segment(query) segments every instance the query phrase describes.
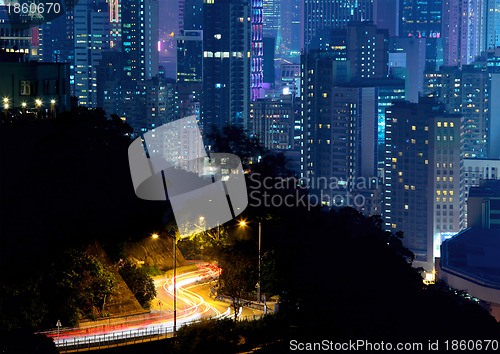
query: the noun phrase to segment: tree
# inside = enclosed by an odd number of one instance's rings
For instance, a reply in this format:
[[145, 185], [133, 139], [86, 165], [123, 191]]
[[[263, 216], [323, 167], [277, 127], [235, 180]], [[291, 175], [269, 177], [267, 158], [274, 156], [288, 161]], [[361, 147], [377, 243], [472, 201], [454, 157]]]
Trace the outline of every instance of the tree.
[[60, 319], [69, 325], [74, 325], [82, 318], [94, 318], [100, 313], [105, 301], [106, 297], [111, 296], [116, 288], [116, 279], [114, 275], [110, 270], [106, 269], [96, 257], [74, 249], [70, 249], [62, 254], [62, 256], [54, 263], [54, 269], [51, 274], [51, 280], [45, 290], [54, 292], [54, 296], [51, 302], [52, 311], [49, 311], [52, 322]]
[[138, 267], [130, 261], [126, 261], [119, 269], [120, 274], [142, 307], [148, 309], [150, 305], [151, 300], [155, 298], [157, 294], [154, 284], [154, 280], [149, 276], [147, 270], [141, 267]]
[[223, 285], [222, 290], [223, 294], [232, 297], [232, 304], [235, 314], [235, 322], [240, 305], [239, 306], [238, 299], [241, 299], [244, 292], [254, 290], [257, 279], [256, 274], [257, 264], [256, 259], [257, 251], [253, 241], [241, 240], [234, 239], [230, 245], [221, 245], [215, 250], [218, 261], [223, 270], [221, 276]]

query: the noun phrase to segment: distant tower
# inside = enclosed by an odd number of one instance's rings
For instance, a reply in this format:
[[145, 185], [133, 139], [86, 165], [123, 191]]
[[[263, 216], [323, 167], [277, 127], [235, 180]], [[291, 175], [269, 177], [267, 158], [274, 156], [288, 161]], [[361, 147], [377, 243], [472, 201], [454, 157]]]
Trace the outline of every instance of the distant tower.
[[404, 231], [403, 245], [411, 250], [415, 255], [414, 266], [421, 266], [428, 271], [433, 269], [434, 257], [439, 256], [439, 248], [443, 239], [465, 228], [464, 217], [463, 178], [463, 157], [461, 149], [461, 139], [463, 128], [463, 118], [459, 115], [446, 114], [434, 101], [427, 99], [417, 103], [397, 102], [386, 110], [386, 148], [383, 216], [386, 230], [394, 232]]
[[124, 69], [125, 77], [134, 81], [150, 79], [158, 74], [159, 61], [158, 42], [158, 30], [159, 26], [158, 11], [158, 0], [121, 0], [122, 42], [122, 50], [124, 57]]
[[373, 0], [344, 1], [340, 0], [304, 0], [304, 4], [302, 21], [303, 29], [303, 49], [307, 52], [313, 49], [318, 49], [317, 44], [320, 38], [329, 35], [331, 30], [345, 28], [349, 22], [370, 21], [374, 21], [373, 10]]
[[263, 32], [263, 0], [252, 0], [252, 16], [251, 20], [252, 24], [252, 36], [251, 67], [251, 100], [254, 101], [261, 97], [261, 93], [263, 81], [263, 65], [264, 55]]
[[[279, 54], [279, 49], [281, 45], [281, 40], [282, 36], [281, 32], [281, 27], [282, 23], [281, 18], [281, 0], [263, 0], [263, 37], [271, 37], [275, 39], [275, 54]], [[285, 24], [288, 26], [291, 24]]]
[[251, 19], [251, 7], [248, 0], [207, 0], [203, 5], [203, 44], [204, 48], [203, 59], [203, 95], [201, 101], [201, 122], [204, 132], [210, 131], [213, 126], [222, 127], [227, 124], [235, 124], [246, 126], [249, 113], [250, 91], [250, 58], [252, 38]]
[[399, 15], [400, 13], [399, 36], [403, 38], [407, 37], [426, 38], [426, 66], [432, 69], [439, 68], [443, 63], [443, 58], [442, 27], [442, 0], [400, 0]]
[[[493, 32], [488, 33], [487, 29], [491, 28], [491, 20], [495, 21], [495, 13], [499, 13], [499, 6], [493, 11], [486, 7], [491, 5], [494, 1], [488, 0], [443, 0], [443, 4], [442, 8], [443, 14], [444, 61], [444, 64], [448, 66], [459, 65], [467, 65], [473, 62], [486, 48], [489, 38], [493, 38]], [[484, 12], [488, 9], [488, 13]], [[498, 19], [500, 15], [496, 15]], [[496, 27], [493, 24], [492, 28]]]

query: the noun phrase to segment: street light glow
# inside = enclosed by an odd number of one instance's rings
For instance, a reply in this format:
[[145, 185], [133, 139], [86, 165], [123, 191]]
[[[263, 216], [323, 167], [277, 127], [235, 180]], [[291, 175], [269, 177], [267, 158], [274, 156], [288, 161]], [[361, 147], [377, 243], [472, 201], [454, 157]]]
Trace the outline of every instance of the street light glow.
[[37, 106], [41, 106], [42, 105], [42, 101], [40, 99], [36, 99], [36, 101], [35, 101]]
[[53, 99], [51, 101], [52, 106], [54, 104], [55, 104], [56, 101]]
[[6, 105], [9, 101], [9, 98], [5, 97], [3, 100], [5, 104], [6, 102]]
[[8, 109], [9, 108], [9, 104], [7, 103], [5, 103], [4, 106], [5, 109]]
[[22, 102], [22, 106], [24, 109], [27, 105], [27, 103], [26, 102]]
[[241, 226], [245, 226], [246, 224], [246, 222], [244, 221], [240, 221], [239, 225]]
[[152, 237], [155, 239], [159, 237], [158, 234], [152, 234]]

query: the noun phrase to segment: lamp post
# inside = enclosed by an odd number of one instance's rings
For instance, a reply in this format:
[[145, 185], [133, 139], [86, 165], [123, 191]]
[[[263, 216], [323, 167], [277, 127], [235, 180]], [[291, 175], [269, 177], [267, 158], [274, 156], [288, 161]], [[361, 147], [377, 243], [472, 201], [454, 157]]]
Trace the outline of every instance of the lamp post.
[[4, 97], [3, 99], [4, 107], [5, 120], [7, 121], [8, 117], [9, 101], [9, 98], [8, 97]]
[[41, 99], [36, 99], [35, 101], [38, 111], [38, 117], [41, 118], [41, 109], [42, 103], [43, 103]]
[[4, 107], [5, 119], [7, 122], [8, 118], [8, 113], [9, 105], [8, 103], [4, 103]]
[[[258, 225], [258, 273], [257, 294], [259, 304], [261, 301], [261, 223], [259, 220]], [[246, 226], [247, 222], [244, 221], [240, 221], [240, 226]]]
[[27, 103], [26, 102], [22, 102], [21, 107], [22, 105], [22, 115], [25, 116], [26, 112]]
[[55, 105], [56, 101], [53, 99], [50, 101], [51, 105], [50, 107], [51, 111], [51, 118], [55, 118]]
[[176, 308], [176, 236], [174, 231], [173, 239], [173, 243], [174, 261], [174, 276], [173, 280], [174, 290], [174, 338], [176, 335], [176, 317], [177, 313]]

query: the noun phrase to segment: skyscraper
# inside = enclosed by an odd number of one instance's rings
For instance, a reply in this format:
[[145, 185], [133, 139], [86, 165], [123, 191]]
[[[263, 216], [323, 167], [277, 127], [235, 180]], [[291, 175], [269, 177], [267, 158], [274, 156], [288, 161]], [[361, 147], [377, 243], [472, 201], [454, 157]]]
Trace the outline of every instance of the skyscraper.
[[[275, 54], [279, 54], [279, 49], [281, 45], [281, 39], [282, 35], [281, 26], [282, 23], [281, 18], [281, 0], [263, 0], [263, 37], [271, 37], [275, 39]], [[285, 24], [288, 26], [291, 24]]]
[[387, 30], [378, 30], [375, 25], [369, 23], [351, 23], [347, 25], [347, 59], [351, 61], [353, 77], [360, 78], [383, 78], [387, 77], [388, 69], [388, 44], [389, 39]]
[[440, 245], [443, 239], [451, 233], [457, 233], [465, 227], [464, 221], [463, 174], [461, 143], [463, 120], [460, 115], [447, 114], [436, 102], [427, 99], [415, 104], [401, 101], [386, 110], [386, 137], [385, 184], [383, 214], [386, 230], [404, 232], [403, 245], [411, 250], [415, 255], [414, 266], [421, 266], [428, 270], [432, 270], [435, 256], [438, 255]]
[[74, 95], [79, 99], [79, 105], [90, 107], [97, 107], [97, 66], [102, 57], [103, 52], [110, 49], [110, 34], [109, 7], [104, 0], [80, 0], [73, 10], [74, 28], [74, 61], [72, 62], [74, 69]]
[[263, 31], [263, 0], [252, 0], [252, 15], [251, 20], [252, 24], [251, 63], [251, 100], [254, 101], [261, 97], [261, 93], [263, 82], [263, 66], [264, 54]]
[[182, 30], [181, 33], [177, 38], [177, 82], [202, 82], [203, 49], [203, 31], [199, 30]]
[[251, 24], [251, 7], [249, 1], [243, 0], [210, 0], [203, 3], [204, 44], [203, 67], [211, 70], [203, 70], [203, 94], [201, 102], [201, 123], [203, 131], [209, 131], [213, 125], [221, 127], [227, 124], [238, 124], [246, 126], [249, 111], [250, 91], [250, 82]]
[[426, 38], [426, 66], [433, 69], [439, 68], [443, 62], [443, 47], [441, 31], [442, 15], [442, 4], [441, 0], [400, 0], [399, 15], [400, 13], [399, 36], [403, 38], [408, 37]]
[[150, 79], [158, 74], [159, 61], [158, 54], [158, 0], [121, 0], [122, 42], [122, 51], [124, 59], [124, 67], [125, 77], [133, 81]]
[[500, 0], [487, 0], [486, 19], [486, 49], [492, 49], [500, 47]]
[[303, 29], [303, 40], [302, 38], [303, 48], [306, 53], [313, 49], [319, 49], [318, 45], [321, 37], [329, 36], [332, 29], [336, 29], [345, 28], [349, 22], [369, 21], [373, 21], [373, 0], [344, 1], [340, 0], [304, 0], [303, 7], [302, 23]]
[[488, 151], [488, 144], [490, 133], [490, 115], [489, 110], [490, 92], [490, 79], [486, 67], [482, 65], [465, 65], [461, 70], [457, 67], [443, 67], [438, 71], [428, 71], [425, 73], [424, 86], [424, 95], [428, 96], [437, 97], [438, 101], [443, 104], [447, 112], [452, 113], [461, 114], [464, 118], [464, 156], [467, 158], [486, 158], [489, 156]]
[[[450, 66], [471, 64], [485, 49], [487, 40], [487, 21], [492, 19], [494, 29], [495, 16], [490, 16], [489, 11], [486, 7], [488, 0], [443, 0], [443, 28], [444, 64]], [[490, 32], [490, 38], [492, 38], [492, 32]], [[485, 12], [488, 10], [488, 17]]]

